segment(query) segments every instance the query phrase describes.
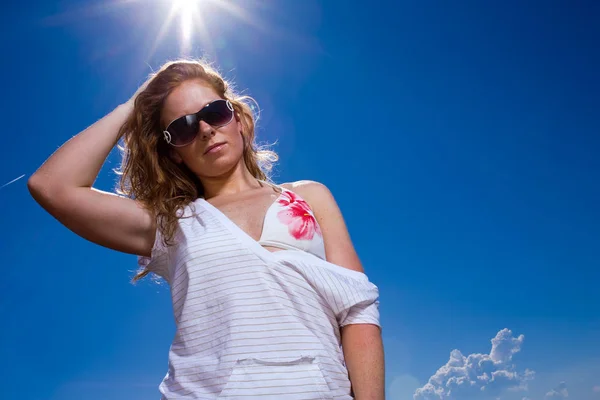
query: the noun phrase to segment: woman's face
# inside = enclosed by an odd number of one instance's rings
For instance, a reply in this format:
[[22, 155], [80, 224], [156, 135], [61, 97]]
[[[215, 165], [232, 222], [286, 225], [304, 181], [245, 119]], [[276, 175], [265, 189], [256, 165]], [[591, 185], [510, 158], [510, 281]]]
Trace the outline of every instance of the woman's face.
[[[171, 147], [173, 160], [178, 163], [182, 162], [201, 179], [217, 177], [227, 173], [237, 166], [239, 162], [243, 162], [244, 141], [242, 135], [242, 125], [236, 112], [230, 123], [220, 127], [213, 127], [204, 121], [200, 121], [198, 134], [193, 142], [183, 147]], [[198, 80], [184, 82], [172, 91], [165, 101], [161, 114], [161, 123], [164, 128], [172, 121], [183, 116], [196, 113], [208, 104], [222, 98], [207, 84]]]

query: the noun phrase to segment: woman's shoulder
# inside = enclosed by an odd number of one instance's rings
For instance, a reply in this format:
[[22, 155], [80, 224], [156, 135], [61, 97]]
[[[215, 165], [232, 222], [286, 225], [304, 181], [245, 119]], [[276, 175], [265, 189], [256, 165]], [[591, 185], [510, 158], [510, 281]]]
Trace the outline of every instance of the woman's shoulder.
[[333, 200], [333, 195], [324, 183], [311, 180], [299, 180], [299, 181], [283, 183], [278, 186], [296, 193], [310, 204], [327, 202]]
[[304, 193], [314, 194], [317, 193], [329, 192], [329, 189], [323, 183], [311, 180], [298, 180], [300, 181], [289, 182], [280, 184], [278, 185], [288, 190], [296, 192], [301, 195]]

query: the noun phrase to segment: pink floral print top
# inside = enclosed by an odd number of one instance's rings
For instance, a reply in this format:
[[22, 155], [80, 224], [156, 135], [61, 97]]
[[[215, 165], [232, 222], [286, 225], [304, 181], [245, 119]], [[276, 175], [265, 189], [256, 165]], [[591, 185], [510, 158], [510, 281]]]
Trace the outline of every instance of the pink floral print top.
[[295, 193], [287, 189], [281, 188], [282, 192], [279, 197], [267, 211], [265, 217], [263, 224], [263, 230], [259, 243], [263, 246], [271, 246], [286, 249], [306, 251], [324, 260], [326, 259], [323, 239], [321, 230], [312, 210], [307, 202]]

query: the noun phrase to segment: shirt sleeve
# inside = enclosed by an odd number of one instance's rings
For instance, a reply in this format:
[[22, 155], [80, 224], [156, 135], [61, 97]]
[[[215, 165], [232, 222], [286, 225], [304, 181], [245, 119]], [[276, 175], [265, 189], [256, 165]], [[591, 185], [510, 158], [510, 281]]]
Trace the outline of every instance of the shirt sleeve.
[[168, 282], [169, 282], [169, 254], [168, 249], [164, 243], [163, 237], [159, 229], [157, 228], [154, 242], [150, 257], [142, 256], [138, 256], [138, 266], [146, 269], [160, 276]]
[[379, 298], [379, 292], [377, 286], [365, 279], [359, 284], [352, 285], [352, 291], [345, 302], [345, 306], [337, 316], [340, 327], [353, 324], [373, 324], [380, 327]]

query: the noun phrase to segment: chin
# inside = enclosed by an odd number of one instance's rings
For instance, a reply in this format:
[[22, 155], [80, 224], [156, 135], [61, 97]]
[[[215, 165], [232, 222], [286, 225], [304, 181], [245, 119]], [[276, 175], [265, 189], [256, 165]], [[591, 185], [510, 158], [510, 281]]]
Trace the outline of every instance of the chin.
[[196, 170], [201, 171], [196, 173], [200, 178], [204, 177], [209, 178], [216, 178], [220, 176], [226, 175], [230, 173], [241, 163], [243, 163], [243, 158], [239, 158], [235, 159], [232, 157], [223, 156], [216, 159], [210, 162], [206, 162]]

